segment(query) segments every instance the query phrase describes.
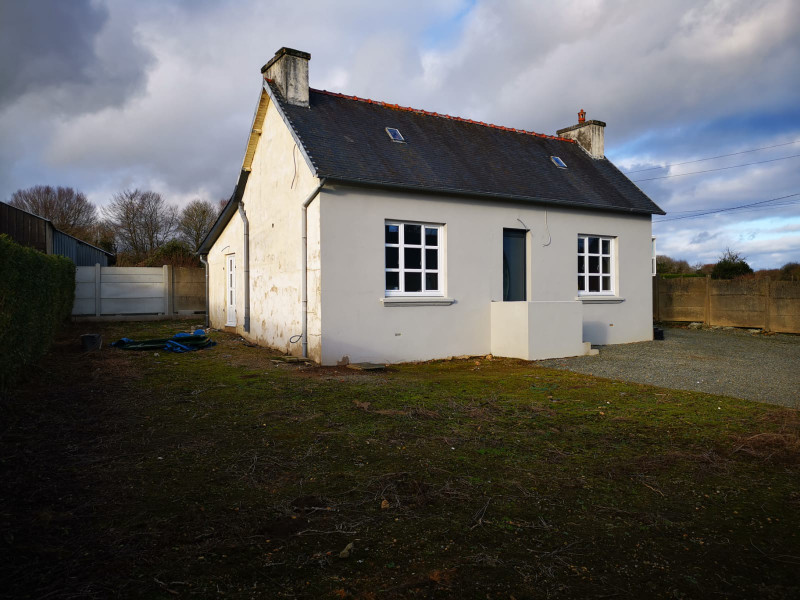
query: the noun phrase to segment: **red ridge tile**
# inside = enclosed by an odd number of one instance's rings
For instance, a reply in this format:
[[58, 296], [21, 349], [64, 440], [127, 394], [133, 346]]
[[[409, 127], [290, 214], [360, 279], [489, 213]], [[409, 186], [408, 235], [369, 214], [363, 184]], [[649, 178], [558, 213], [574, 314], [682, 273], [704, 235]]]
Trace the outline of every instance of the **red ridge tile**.
[[449, 119], [496, 129], [500, 130], [513, 132], [548, 139], [552, 139], [576, 144], [575, 140], [524, 130], [507, 127], [439, 113], [392, 104], [380, 101], [352, 96], [330, 91], [314, 89], [313, 91], [331, 96], [377, 105], [392, 109], [418, 113], [436, 117]]

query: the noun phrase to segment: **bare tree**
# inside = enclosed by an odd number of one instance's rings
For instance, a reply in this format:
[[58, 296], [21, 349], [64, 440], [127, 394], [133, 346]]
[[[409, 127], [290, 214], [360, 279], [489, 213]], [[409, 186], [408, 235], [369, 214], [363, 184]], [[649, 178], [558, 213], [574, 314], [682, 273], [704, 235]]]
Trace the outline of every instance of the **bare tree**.
[[109, 205], [104, 208], [104, 214], [108, 223], [114, 230], [116, 242], [119, 250], [129, 254], [132, 261], [142, 261], [172, 238], [178, 226], [178, 213], [175, 207], [166, 203], [160, 194], [154, 192], [135, 189], [136, 190], [126, 190], [115, 195]]
[[183, 210], [180, 217], [179, 230], [181, 237], [189, 246], [192, 250], [196, 251], [216, 220], [219, 213], [216, 207], [210, 202], [206, 200], [195, 199], [188, 204]]
[[38, 185], [30, 188], [17, 190], [11, 197], [9, 204], [52, 221], [56, 228], [70, 235], [83, 239], [90, 237], [97, 222], [97, 209], [83, 194], [70, 187], [55, 187]]

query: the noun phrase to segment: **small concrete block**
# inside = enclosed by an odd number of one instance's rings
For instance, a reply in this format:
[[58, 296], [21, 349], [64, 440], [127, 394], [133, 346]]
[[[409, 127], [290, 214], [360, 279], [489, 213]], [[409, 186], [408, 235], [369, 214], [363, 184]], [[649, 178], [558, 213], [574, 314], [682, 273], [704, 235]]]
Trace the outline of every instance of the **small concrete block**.
[[283, 356], [277, 357], [271, 359], [272, 362], [291, 363], [307, 363], [311, 362], [311, 359], [302, 357], [288, 356]]
[[587, 355], [590, 356], [595, 356], [599, 355], [599, 349], [595, 349], [594, 348], [590, 349]]
[[360, 363], [351, 363], [346, 366], [352, 369], [366, 371], [380, 371], [385, 370], [385, 365], [366, 362]]

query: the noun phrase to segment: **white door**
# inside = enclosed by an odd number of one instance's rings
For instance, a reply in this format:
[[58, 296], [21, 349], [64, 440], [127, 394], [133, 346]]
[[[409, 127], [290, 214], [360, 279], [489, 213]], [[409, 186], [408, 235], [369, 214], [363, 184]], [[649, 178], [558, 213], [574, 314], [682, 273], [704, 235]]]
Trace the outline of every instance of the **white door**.
[[225, 326], [236, 326], [236, 318], [235, 305], [236, 307], [235, 283], [236, 279], [235, 274], [235, 255], [227, 255], [226, 284], [227, 321]]

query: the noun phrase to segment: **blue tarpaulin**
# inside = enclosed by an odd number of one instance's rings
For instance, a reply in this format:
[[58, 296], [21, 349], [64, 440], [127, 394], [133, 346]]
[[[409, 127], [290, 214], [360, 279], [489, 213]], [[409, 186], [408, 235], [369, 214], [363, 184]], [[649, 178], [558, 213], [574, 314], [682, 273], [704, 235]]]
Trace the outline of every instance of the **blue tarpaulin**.
[[111, 344], [114, 347], [126, 350], [156, 350], [161, 349], [167, 351], [181, 353], [208, 348], [217, 345], [205, 333], [203, 329], [198, 329], [191, 333], [177, 333], [172, 338], [166, 339], [156, 339], [137, 341], [127, 338], [123, 338]]

